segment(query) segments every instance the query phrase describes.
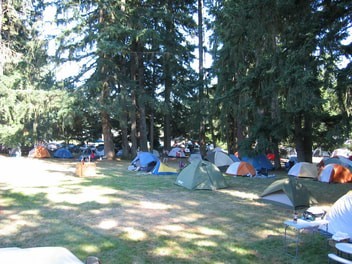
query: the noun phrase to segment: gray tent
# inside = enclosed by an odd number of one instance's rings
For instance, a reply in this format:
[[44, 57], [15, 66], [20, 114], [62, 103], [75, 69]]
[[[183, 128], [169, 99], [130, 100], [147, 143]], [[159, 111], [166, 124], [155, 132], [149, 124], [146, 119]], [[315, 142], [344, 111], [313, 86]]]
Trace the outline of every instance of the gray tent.
[[191, 190], [198, 189], [206, 189], [213, 190], [222, 188], [226, 188], [228, 186], [226, 182], [224, 177], [218, 168], [212, 163], [207, 161], [201, 160], [196, 160], [185, 167], [179, 174], [176, 180], [175, 184], [179, 185]]
[[317, 204], [317, 200], [312, 196], [310, 192], [305, 186], [298, 182], [296, 178], [290, 177], [288, 179], [284, 179], [278, 180], [274, 182], [265, 189], [261, 196], [262, 199], [296, 210], [297, 209], [307, 208], [314, 204]]

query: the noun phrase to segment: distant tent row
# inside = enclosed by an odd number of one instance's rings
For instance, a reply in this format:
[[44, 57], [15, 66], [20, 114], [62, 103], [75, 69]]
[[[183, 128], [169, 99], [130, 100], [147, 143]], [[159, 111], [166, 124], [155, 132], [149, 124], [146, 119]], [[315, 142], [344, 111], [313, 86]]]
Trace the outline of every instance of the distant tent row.
[[28, 157], [33, 158], [50, 158], [51, 156], [48, 150], [43, 146], [39, 145], [34, 148], [29, 152]]
[[[28, 157], [33, 158], [50, 158], [51, 156], [51, 155], [47, 148], [41, 145], [35, 147], [29, 152]], [[73, 156], [72, 154], [68, 149], [64, 148], [60, 148], [55, 151], [53, 155], [54, 158], [68, 158], [66, 159], [73, 158]]]
[[[225, 172], [230, 175], [249, 176], [249, 175], [254, 176], [259, 172], [260, 173], [264, 171], [266, 172], [274, 169], [274, 167], [270, 160], [263, 154], [253, 157], [249, 157], [245, 156], [240, 158], [232, 154], [228, 154], [223, 151], [219, 148], [217, 148], [208, 152], [205, 159], [215, 164], [220, 170], [220, 171]], [[242, 172], [237, 172], [238, 167], [247, 167], [247, 171], [245, 174]], [[239, 162], [244, 162], [246, 163], [237, 164], [233, 164]]]
[[[326, 166], [322, 167], [321, 172], [318, 172], [318, 167], [314, 164], [306, 162], [298, 162], [288, 171], [288, 175], [291, 176], [316, 179], [321, 182], [334, 183], [343, 183], [352, 182], [352, 174], [351, 170], [346, 167], [342, 165], [328, 162]], [[330, 160], [332, 159], [327, 159]]]

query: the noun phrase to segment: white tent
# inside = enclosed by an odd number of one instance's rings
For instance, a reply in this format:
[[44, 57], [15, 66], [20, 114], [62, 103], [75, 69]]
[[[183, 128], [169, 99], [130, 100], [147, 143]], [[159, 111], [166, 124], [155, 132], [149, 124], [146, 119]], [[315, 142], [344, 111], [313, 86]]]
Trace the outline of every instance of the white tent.
[[306, 162], [298, 162], [288, 171], [288, 175], [292, 176], [308, 178], [317, 178], [318, 174], [318, 170], [316, 165], [312, 163]]
[[328, 213], [327, 214], [325, 219], [329, 221], [328, 228], [328, 232], [334, 234], [338, 232], [345, 233], [349, 235], [350, 239], [352, 239], [352, 191], [349, 191], [349, 192], [337, 200], [333, 205]]
[[182, 148], [177, 147], [173, 147], [175, 148], [172, 148], [168, 154], [169, 157], [176, 157], [181, 158], [186, 157], [185, 153]]

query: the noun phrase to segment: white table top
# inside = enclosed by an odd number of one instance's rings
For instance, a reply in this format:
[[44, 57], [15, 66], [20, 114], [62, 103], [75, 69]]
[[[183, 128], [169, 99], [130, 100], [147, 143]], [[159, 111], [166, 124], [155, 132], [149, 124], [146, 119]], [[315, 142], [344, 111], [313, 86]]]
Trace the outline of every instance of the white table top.
[[289, 220], [288, 220], [283, 223], [287, 226], [289, 226], [298, 229], [313, 228], [318, 227], [322, 225], [326, 225], [329, 223], [328, 220], [320, 219], [313, 221], [309, 221], [301, 219], [297, 219], [297, 221]]
[[352, 254], [352, 243], [336, 243], [335, 247], [340, 251], [348, 254]]
[[20, 248], [13, 247], [9, 248], [0, 248], [0, 257], [1, 263], [21, 264], [25, 263], [46, 264], [50, 263], [51, 264], [83, 264], [83, 262], [79, 260], [76, 256], [67, 249], [62, 247], [47, 247], [25, 248]]

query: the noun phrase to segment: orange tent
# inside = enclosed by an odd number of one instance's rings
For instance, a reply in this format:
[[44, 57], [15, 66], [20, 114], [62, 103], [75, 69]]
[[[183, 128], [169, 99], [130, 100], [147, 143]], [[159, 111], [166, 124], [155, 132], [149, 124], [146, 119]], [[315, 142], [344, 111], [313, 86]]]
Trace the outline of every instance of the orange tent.
[[28, 156], [34, 158], [50, 158], [51, 156], [48, 150], [43, 146], [38, 146], [36, 147], [29, 152]]
[[341, 165], [337, 164], [327, 164], [321, 171], [318, 177], [319, 181], [324, 182], [333, 183], [331, 182], [338, 183], [343, 183], [352, 182], [352, 175], [351, 171], [347, 168]]
[[256, 170], [250, 163], [242, 161], [240, 162], [235, 162], [230, 165], [227, 169], [225, 173], [229, 175], [236, 176], [251, 176], [251, 177], [256, 175]]

